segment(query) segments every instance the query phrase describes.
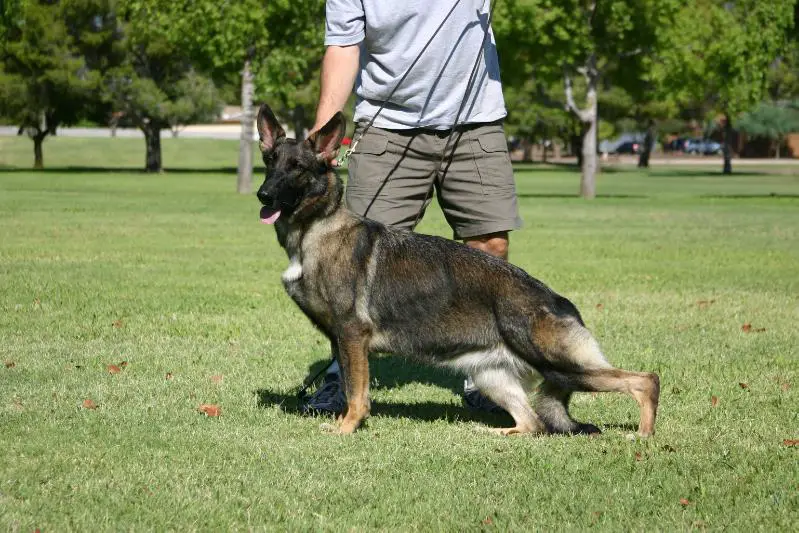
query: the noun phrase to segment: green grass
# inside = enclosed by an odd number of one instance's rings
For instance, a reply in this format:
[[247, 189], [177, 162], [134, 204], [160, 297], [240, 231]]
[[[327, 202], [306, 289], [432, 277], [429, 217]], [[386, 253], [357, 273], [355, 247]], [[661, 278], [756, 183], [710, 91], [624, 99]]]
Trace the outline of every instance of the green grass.
[[[296, 415], [293, 395], [300, 381], [328, 357], [328, 347], [284, 293], [278, 278], [288, 262], [271, 229], [258, 224], [256, 199], [235, 194], [235, 175], [212, 170], [235, 165], [235, 142], [165, 139], [165, 166], [183, 171], [154, 176], [125, 171], [0, 171], [0, 360], [0, 485], [0, 528], [14, 531], [183, 530], [583, 530], [790, 530], [799, 520], [797, 452], [782, 441], [799, 438], [799, 177], [764, 173], [723, 177], [701, 170], [606, 172], [599, 179], [600, 198], [589, 203], [573, 197], [579, 177], [569, 170], [521, 167], [517, 179], [525, 227], [511, 236], [511, 260], [574, 301], [612, 361], [622, 367], [659, 372], [664, 386], [656, 436], [648, 441], [627, 440], [638, 414], [632, 399], [612, 394], [575, 396], [574, 416], [596, 423], [606, 431], [599, 437], [501, 438], [478, 431], [480, 426], [506, 424], [505, 419], [475, 415], [459, 406], [460, 378], [385, 356], [372, 361], [373, 415], [365, 429], [346, 439], [320, 432], [321, 419]], [[45, 164], [78, 167], [140, 168], [142, 140], [56, 138], [45, 144]], [[27, 157], [13, 155], [25, 139], [0, 138], [0, 166], [28, 166]], [[438, 209], [430, 209], [421, 231], [449, 235]], [[222, 415], [212, 419], [196, 412], [201, 403], [221, 405]], [[107, 365], [128, 362], [118, 374], [108, 374]], [[82, 408], [85, 398], [96, 402], [97, 410]]]

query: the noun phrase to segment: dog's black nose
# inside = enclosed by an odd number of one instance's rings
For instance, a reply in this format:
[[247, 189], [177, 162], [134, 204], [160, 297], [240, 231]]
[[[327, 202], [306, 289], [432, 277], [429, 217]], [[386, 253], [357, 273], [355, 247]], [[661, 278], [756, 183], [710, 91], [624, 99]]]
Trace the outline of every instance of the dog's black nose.
[[257, 193], [257, 197], [261, 203], [265, 206], [272, 206], [274, 202], [274, 199], [262, 186]]

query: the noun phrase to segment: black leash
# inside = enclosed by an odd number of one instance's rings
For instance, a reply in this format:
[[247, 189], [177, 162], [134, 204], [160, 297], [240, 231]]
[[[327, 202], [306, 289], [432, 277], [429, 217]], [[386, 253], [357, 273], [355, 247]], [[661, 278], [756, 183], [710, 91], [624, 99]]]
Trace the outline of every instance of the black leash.
[[[345, 153], [338, 161], [339, 166], [348, 159], [355, 150], [358, 144], [372, 126], [379, 115], [430, 45], [460, 2], [460, 0], [455, 0], [454, 4], [425, 45], [389, 94], [383, 101], [376, 112]], [[487, 38], [490, 31], [494, 10], [499, 0], [494, 0], [490, 10], [480, 48], [467, 84], [465, 93], [448, 136], [435, 172], [436, 176], [440, 172], [446, 158], [446, 153], [453, 135], [456, 131], [459, 120], [475, 82], [480, 61], [483, 56]], [[332, 366], [336, 360], [333, 356], [327, 365], [310, 378], [306, 378], [297, 394], [298, 404], [301, 408], [307, 395], [307, 391], [316, 381], [323, 374]], [[414, 230], [418, 224], [431, 193], [435, 186], [435, 176], [433, 182], [427, 192], [413, 225]], [[364, 217], [389, 179], [388, 175], [381, 185], [364, 213]], [[448, 163], [440, 182], [442, 183], [449, 165]], [[453, 154], [460, 136], [453, 146]]]
[[433, 41], [436, 36], [442, 28], [460, 2], [460, 0], [456, 0], [452, 7], [414, 60], [386, 98], [382, 102], [378, 109], [358, 137], [352, 143], [344, 155], [339, 161], [340, 164], [347, 160], [354, 151], [360, 141], [366, 133], [372, 126], [378, 116], [410, 73], [413, 68]]
[[[474, 87], [479, 65], [484, 53], [486, 42], [491, 26], [494, 10], [499, 0], [495, 0], [490, 9], [481, 45], [474, 63], [472, 71], [468, 80], [465, 93], [455, 118], [455, 121], [446, 141], [435, 173], [436, 175], [441, 172], [441, 168], [446, 158], [446, 153], [453, 135], [456, 131], [460, 117], [466, 105], [471, 91]], [[415, 219], [412, 229], [415, 229], [420, 220], [426, 204], [435, 186], [435, 177], [434, 177]], [[440, 178], [439, 187], [443, 184], [444, 178], [454, 156], [455, 148], [460, 140], [462, 133], [461, 131], [458, 138], [453, 146], [452, 153], [446, 168]]]

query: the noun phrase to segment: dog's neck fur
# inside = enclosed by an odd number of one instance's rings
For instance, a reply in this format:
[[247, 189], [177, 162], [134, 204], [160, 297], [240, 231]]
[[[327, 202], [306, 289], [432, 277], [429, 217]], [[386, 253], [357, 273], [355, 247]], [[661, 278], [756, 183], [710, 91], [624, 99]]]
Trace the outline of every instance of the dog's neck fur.
[[304, 238], [315, 225], [326, 223], [345, 212], [342, 202], [344, 188], [341, 180], [334, 170], [330, 169], [327, 174], [328, 181], [325, 190], [321, 195], [305, 198], [291, 215], [285, 219], [279, 218], [275, 224], [275, 228], [279, 244], [284, 248], [289, 258], [297, 258], [301, 260], [301, 249]]

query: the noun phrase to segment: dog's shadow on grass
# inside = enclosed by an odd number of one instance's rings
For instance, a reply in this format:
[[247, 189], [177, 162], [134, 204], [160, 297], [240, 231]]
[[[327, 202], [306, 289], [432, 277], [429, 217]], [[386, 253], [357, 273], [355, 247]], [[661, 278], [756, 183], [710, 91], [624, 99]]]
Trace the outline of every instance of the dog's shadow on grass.
[[[378, 356], [370, 359], [370, 390], [394, 388], [411, 383], [422, 383], [447, 388], [459, 396], [463, 391], [463, 378], [436, 368], [412, 364], [402, 357], [394, 356]], [[491, 426], [509, 426], [513, 424], [512, 418], [506, 414], [472, 410], [460, 405], [432, 402], [397, 403], [372, 401], [371, 415], [398, 418], [408, 418], [426, 421], [475, 421]], [[286, 393], [263, 388], [255, 391], [258, 408], [268, 408], [276, 406], [286, 413], [300, 415], [301, 411], [297, 394], [298, 387]], [[327, 359], [311, 364], [308, 375], [313, 376], [328, 364]]]

